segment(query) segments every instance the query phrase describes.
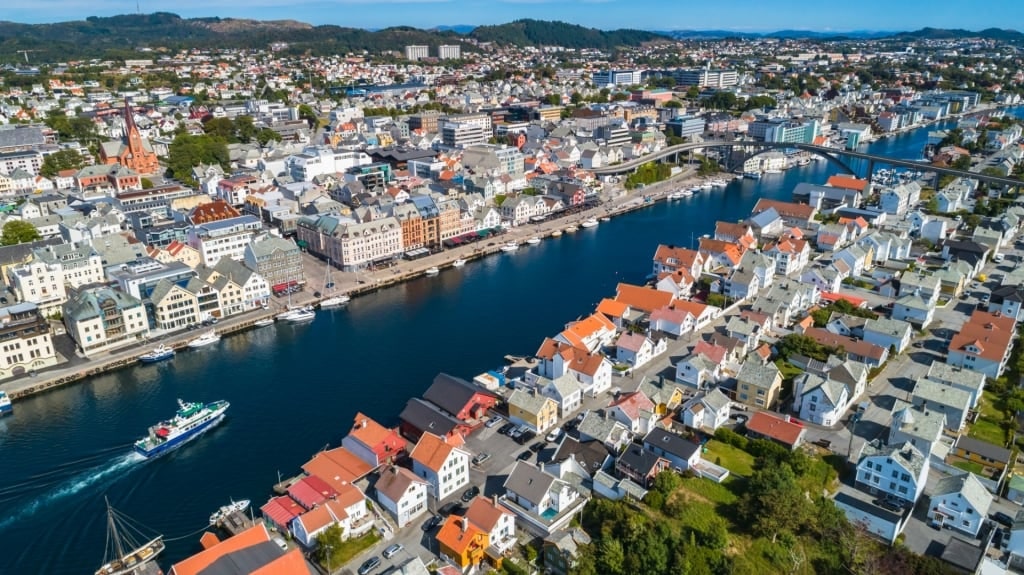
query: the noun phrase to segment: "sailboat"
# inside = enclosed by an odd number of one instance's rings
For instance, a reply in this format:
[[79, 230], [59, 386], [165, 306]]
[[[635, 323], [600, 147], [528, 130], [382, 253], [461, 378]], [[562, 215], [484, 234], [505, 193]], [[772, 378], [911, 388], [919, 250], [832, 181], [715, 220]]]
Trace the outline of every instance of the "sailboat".
[[[320, 308], [323, 309], [328, 309], [342, 306], [350, 301], [350, 297], [345, 294], [338, 294], [338, 295], [326, 297], [319, 302]], [[332, 266], [330, 260], [328, 260], [324, 288], [325, 293], [334, 288], [335, 284], [331, 280], [331, 270]]]
[[153, 561], [166, 548], [161, 534], [141, 544], [137, 542], [146, 538], [140, 530], [140, 526], [136, 526], [132, 520], [114, 509], [107, 500], [108, 529], [107, 546], [105, 552], [104, 563], [94, 574], [99, 575], [116, 575], [139, 574], [143, 572], [143, 566]]
[[298, 306], [292, 306], [291, 292], [289, 290], [288, 297], [288, 301], [287, 310], [274, 317], [278, 320], [296, 322], [306, 321], [315, 318], [315, 310], [312, 305]]

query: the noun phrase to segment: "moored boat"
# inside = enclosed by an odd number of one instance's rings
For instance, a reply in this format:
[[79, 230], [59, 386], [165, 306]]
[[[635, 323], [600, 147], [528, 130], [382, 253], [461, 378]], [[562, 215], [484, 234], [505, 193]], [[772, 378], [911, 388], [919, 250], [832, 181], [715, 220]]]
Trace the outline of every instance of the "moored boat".
[[541, 239], [535, 236], [526, 240], [526, 243], [530, 245], [536, 245], [540, 243], [541, 243]]
[[137, 359], [142, 363], [154, 363], [173, 358], [175, 354], [174, 349], [162, 344], [161, 344], [150, 352], [142, 355]]
[[574, 233], [579, 230], [578, 229], [576, 226], [571, 226], [565, 229], [566, 234], [567, 233]]
[[189, 348], [199, 348], [211, 345], [219, 342], [221, 338], [216, 332], [211, 330], [188, 342], [187, 344]]
[[560, 230], [556, 230], [551, 233], [551, 237], [559, 237], [564, 233]]
[[322, 309], [327, 309], [339, 307], [350, 302], [350, 296], [343, 294], [325, 298], [319, 302], [319, 307]]
[[0, 391], [0, 416], [4, 416], [13, 413], [13, 408], [11, 400], [5, 391]]
[[745, 178], [757, 180], [761, 179], [762, 175], [760, 172], [755, 172], [751, 171], [753, 172], [744, 172], [743, 177]]
[[207, 404], [196, 402], [185, 402], [178, 399], [179, 408], [174, 417], [170, 420], [162, 422], [150, 427], [147, 436], [134, 443], [134, 451], [147, 458], [158, 456], [177, 448], [194, 439], [205, 431], [221, 422], [230, 404], [225, 401], [217, 401]]
[[602, 217], [600, 219], [601, 222], [608, 222], [612, 219], [610, 217], [606, 216]]
[[700, 189], [705, 191], [710, 190], [711, 190], [713, 186], [710, 182], [705, 182], [701, 184], [700, 185]]
[[672, 192], [667, 195], [667, 199], [674, 200], [683, 199], [692, 195], [692, 193], [688, 190], [678, 190], [673, 192]]
[[275, 322], [274, 318], [268, 317], [255, 321], [253, 325], [256, 327], [264, 327], [269, 326], [274, 324]]
[[594, 218], [589, 218], [580, 223], [581, 227], [586, 228], [591, 228], [599, 225], [598, 221]]
[[283, 315], [283, 317], [279, 316], [279, 318], [289, 322], [295, 323], [309, 321], [315, 318], [315, 311], [313, 307], [308, 305], [301, 308], [290, 311]]
[[[94, 574], [99, 575], [127, 575], [137, 573], [144, 565], [153, 561], [166, 548], [161, 534], [147, 540], [132, 520], [113, 509], [107, 501], [108, 515], [108, 532], [107, 536], [108, 546], [104, 563]], [[145, 542], [140, 544], [135, 540], [138, 536]]]
[[233, 499], [231, 503], [220, 508], [210, 516], [209, 521], [210, 526], [215, 525], [223, 519], [236, 512], [245, 512], [250, 505], [250, 500], [246, 500], [234, 501]]
[[500, 249], [504, 252], [513, 252], [519, 249], [519, 245], [514, 241], [509, 241], [504, 244]]
[[461, 259], [457, 259], [452, 263], [452, 267], [459, 268], [463, 266], [468, 262], [464, 259], [459, 258]]
[[431, 266], [433, 267], [428, 268], [425, 272], [427, 276], [435, 276], [439, 274], [440, 272], [439, 268], [435, 266]]

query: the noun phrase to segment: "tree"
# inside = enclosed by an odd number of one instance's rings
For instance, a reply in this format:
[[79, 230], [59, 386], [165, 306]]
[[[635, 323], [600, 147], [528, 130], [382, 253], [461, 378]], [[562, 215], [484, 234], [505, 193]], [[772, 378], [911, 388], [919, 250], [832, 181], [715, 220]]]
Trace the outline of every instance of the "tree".
[[664, 103], [664, 108], [681, 108], [684, 106], [683, 105], [680, 101], [676, 100], [670, 100]]
[[268, 142], [273, 141], [278, 142], [282, 141], [281, 135], [277, 132], [269, 128], [262, 128], [256, 135], [257, 140], [261, 146], [265, 146]]
[[151, 189], [155, 186], [154, 185], [151, 179], [143, 177], [140, 181], [141, 186], [143, 190]]
[[615, 102], [625, 101], [629, 99], [629, 94], [622, 92], [616, 92], [611, 98], [612, 101]]
[[756, 535], [768, 537], [775, 543], [780, 534], [801, 528], [809, 515], [808, 500], [804, 496], [796, 480], [796, 475], [787, 463], [770, 463], [755, 471], [751, 476], [747, 489], [739, 503], [741, 515]]
[[37, 229], [31, 223], [20, 220], [11, 220], [4, 224], [0, 238], [0, 245], [8, 246], [35, 241], [40, 239], [41, 237]]
[[691, 86], [687, 89], [686, 96], [689, 99], [697, 99], [700, 95], [700, 89], [696, 86]]
[[231, 142], [235, 140], [235, 123], [230, 119], [225, 117], [223, 118], [210, 118], [203, 124], [204, 132], [208, 135], [223, 140], [227, 142]]
[[583, 103], [584, 99], [583, 95], [579, 92], [573, 92], [570, 97], [570, 102], [574, 105], [579, 105]]
[[226, 171], [230, 166], [230, 159], [225, 142], [209, 135], [193, 136], [186, 133], [182, 133], [175, 137], [169, 148], [168, 169], [174, 177], [190, 185], [196, 185], [191, 173], [192, 168], [201, 164], [219, 164]]
[[545, 96], [544, 101], [548, 104], [552, 106], [557, 106], [561, 105], [561, 94], [552, 93]]
[[63, 170], [72, 169], [78, 170], [86, 164], [85, 160], [77, 150], [73, 149], [63, 149], [54, 153], [46, 155], [40, 170], [40, 175], [49, 178], [53, 177]]
[[234, 123], [234, 131], [236, 136], [241, 143], [248, 143], [256, 139], [259, 131], [254, 124], [253, 117], [244, 115], [235, 118]]
[[311, 130], [317, 128], [319, 124], [319, 119], [311, 106], [302, 103], [298, 108], [298, 114], [300, 119], [304, 119], [308, 124]]

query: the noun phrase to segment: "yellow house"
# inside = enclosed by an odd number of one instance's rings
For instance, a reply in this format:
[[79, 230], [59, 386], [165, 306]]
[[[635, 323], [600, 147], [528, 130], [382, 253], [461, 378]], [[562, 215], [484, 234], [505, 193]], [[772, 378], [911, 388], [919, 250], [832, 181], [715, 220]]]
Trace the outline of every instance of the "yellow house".
[[525, 391], [521, 389], [516, 389], [509, 398], [508, 402], [510, 421], [519, 425], [523, 425], [540, 434], [557, 424], [558, 416], [558, 404], [554, 399], [538, 394], [535, 390]]
[[651, 400], [655, 405], [655, 412], [659, 417], [667, 415], [677, 407], [682, 404], [684, 397], [681, 387], [675, 384], [668, 382], [659, 383], [657, 380], [644, 380], [638, 389]]
[[490, 543], [488, 533], [478, 528], [466, 518], [451, 514], [439, 530], [436, 536], [439, 547], [439, 554], [449, 558], [457, 565], [464, 570], [469, 567], [478, 567], [485, 559], [485, 553]]
[[752, 353], [744, 362], [737, 377], [737, 390], [735, 399], [749, 406], [766, 409], [773, 409], [781, 391], [783, 377], [775, 364], [769, 361], [761, 361]]

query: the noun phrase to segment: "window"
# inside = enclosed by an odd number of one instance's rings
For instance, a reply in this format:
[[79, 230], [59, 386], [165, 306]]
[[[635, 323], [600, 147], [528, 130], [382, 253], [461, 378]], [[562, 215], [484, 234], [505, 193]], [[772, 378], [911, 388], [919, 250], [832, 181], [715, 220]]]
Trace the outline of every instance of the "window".
[[905, 486], [902, 486], [898, 487], [897, 491], [902, 494], [906, 494], [908, 492], [908, 488]]

